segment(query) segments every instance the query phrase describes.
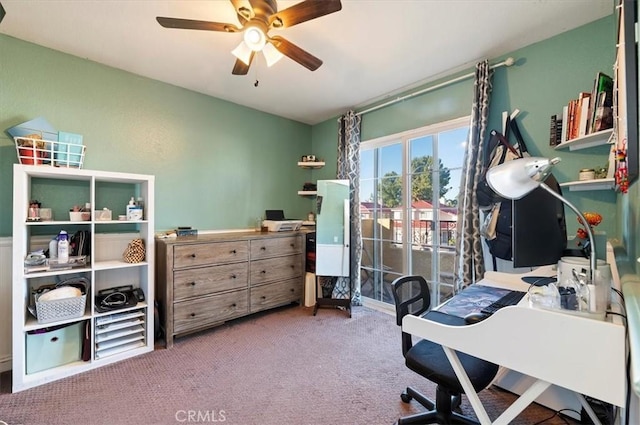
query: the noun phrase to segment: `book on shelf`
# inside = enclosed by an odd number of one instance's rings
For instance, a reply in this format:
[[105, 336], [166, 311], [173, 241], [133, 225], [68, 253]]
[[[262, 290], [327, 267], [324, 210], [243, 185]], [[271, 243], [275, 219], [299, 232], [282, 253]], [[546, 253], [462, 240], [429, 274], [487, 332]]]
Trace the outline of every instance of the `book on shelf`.
[[580, 113], [580, 121], [579, 119], [577, 134], [578, 132], [578, 137], [582, 137], [589, 133], [588, 131], [590, 119], [591, 99], [591, 93], [583, 93], [583, 96], [580, 100], [580, 104], [581, 108]]
[[594, 112], [594, 116], [592, 126], [592, 131], [596, 132], [611, 128], [613, 127], [613, 107], [607, 98], [613, 96], [604, 91], [598, 92], [598, 94]]
[[553, 114], [555, 115], [551, 115], [550, 120], [549, 142], [550, 147], [551, 146], [556, 146], [557, 144], [556, 135], [556, 131], [558, 122], [557, 119], [557, 115]]
[[610, 128], [613, 126], [613, 79], [609, 76], [601, 72], [598, 72], [594, 81], [594, 87], [592, 95], [593, 101], [593, 108], [591, 112], [592, 119], [590, 125], [590, 131], [595, 132]]
[[550, 127], [549, 140], [550, 146], [556, 146], [562, 142], [563, 119], [556, 114], [555, 114], [550, 117]]
[[[592, 133], [612, 128], [613, 124], [613, 82], [612, 78], [602, 72], [598, 72], [594, 81], [592, 92], [579, 92], [577, 99], [571, 99], [563, 110], [562, 125], [560, 132], [560, 143], [580, 137], [586, 136]], [[550, 144], [551, 142], [551, 129], [550, 131]]]
[[577, 137], [577, 125], [576, 123], [578, 118], [577, 115], [578, 103], [578, 99], [573, 99], [569, 101], [568, 108], [568, 112], [567, 135], [567, 140], [571, 140]]
[[568, 106], [564, 106], [563, 109], [562, 115], [561, 136], [561, 143], [568, 141], [567, 136], [567, 130], [568, 124], [567, 126], [568, 120]]

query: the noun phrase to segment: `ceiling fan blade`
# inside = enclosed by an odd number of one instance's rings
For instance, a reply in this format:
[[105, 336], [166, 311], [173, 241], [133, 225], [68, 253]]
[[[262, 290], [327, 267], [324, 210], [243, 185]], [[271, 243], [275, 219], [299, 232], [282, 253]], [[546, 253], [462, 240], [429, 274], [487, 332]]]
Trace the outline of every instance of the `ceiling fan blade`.
[[249, 65], [245, 64], [242, 60], [238, 59], [236, 61], [233, 69], [232, 72], [233, 75], [246, 75], [248, 72], [250, 65], [251, 64], [255, 54], [255, 52], [252, 52], [249, 61]]
[[226, 23], [221, 23], [205, 21], [194, 20], [163, 17], [157, 17], [156, 19], [160, 25], [166, 28], [188, 29], [213, 31], [230, 32], [237, 32], [242, 30], [235, 25]]
[[6, 13], [1, 3], [0, 4], [0, 21], [1, 23]]
[[270, 37], [270, 41], [278, 51], [310, 70], [314, 71], [322, 65], [323, 61], [314, 56], [287, 40], [279, 36]]
[[340, 0], [305, 0], [288, 8], [276, 13], [269, 18], [269, 26], [275, 28], [284, 28], [293, 26], [306, 21], [339, 11], [342, 8]]
[[253, 9], [249, 0], [230, 0], [238, 16], [240, 22], [244, 27], [244, 24], [255, 16]]

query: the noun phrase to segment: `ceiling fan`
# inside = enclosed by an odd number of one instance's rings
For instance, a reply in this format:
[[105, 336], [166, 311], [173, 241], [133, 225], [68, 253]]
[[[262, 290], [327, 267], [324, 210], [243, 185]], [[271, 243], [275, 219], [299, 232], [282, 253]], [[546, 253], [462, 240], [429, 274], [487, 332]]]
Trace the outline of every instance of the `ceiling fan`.
[[232, 53], [237, 57], [232, 74], [237, 75], [246, 75], [256, 52], [262, 51], [269, 67], [278, 61], [283, 55], [288, 57], [310, 70], [314, 71], [322, 65], [321, 60], [281, 36], [269, 36], [268, 32], [272, 29], [287, 28], [341, 10], [341, 0], [305, 0], [279, 12], [275, 0], [230, 0], [237, 14], [241, 26], [229, 23], [223, 23], [166, 17], [155, 18], [161, 26], [168, 28], [187, 29], [226, 32], [244, 32], [243, 40], [240, 44]]

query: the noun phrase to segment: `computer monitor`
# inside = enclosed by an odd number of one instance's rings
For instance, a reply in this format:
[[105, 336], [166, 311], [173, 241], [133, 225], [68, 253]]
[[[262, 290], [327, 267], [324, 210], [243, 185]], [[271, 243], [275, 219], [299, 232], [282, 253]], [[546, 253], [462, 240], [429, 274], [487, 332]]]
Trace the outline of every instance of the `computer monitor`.
[[[555, 264], [560, 260], [567, 246], [567, 235], [563, 201], [559, 200], [542, 188], [539, 187], [520, 200], [513, 201], [512, 230], [512, 249], [513, 267], [534, 267]], [[543, 182], [557, 193], [562, 195], [561, 188], [552, 173]]]

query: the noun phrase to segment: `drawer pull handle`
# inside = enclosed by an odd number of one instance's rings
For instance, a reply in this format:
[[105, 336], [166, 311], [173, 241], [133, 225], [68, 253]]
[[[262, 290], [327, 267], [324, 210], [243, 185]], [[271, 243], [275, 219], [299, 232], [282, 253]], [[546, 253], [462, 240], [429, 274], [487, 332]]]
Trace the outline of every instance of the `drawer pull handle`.
[[266, 298], [266, 296], [262, 296], [261, 299], [265, 300]]
[[290, 288], [290, 290], [292, 293], [296, 291], [295, 290], [294, 288]]
[[293, 248], [296, 246], [294, 245], [296, 244], [292, 243], [289, 245]]
[[234, 302], [232, 305], [233, 308], [236, 308], [237, 306], [236, 302], [235, 304]]
[[231, 250], [232, 255], [233, 254], [236, 254], [237, 251], [234, 249], [235, 250]]
[[264, 274], [266, 274], [266, 272], [267, 271], [263, 270], [259, 273]]
[[195, 317], [195, 313], [191, 313], [190, 315], [191, 317]]
[[290, 265], [290, 266], [293, 270], [295, 267], [295, 265]]
[[260, 248], [263, 252], [264, 251], [266, 250], [266, 246], [265, 248], [264, 246]]
[[191, 287], [192, 286], [195, 286], [197, 284], [195, 283], [197, 282], [194, 281], [190, 282]]
[[192, 258], [196, 258], [196, 254], [195, 253], [191, 254], [190, 258], [191, 257]]
[[232, 279], [236, 279], [238, 277], [234, 274], [232, 274], [231, 277]]

